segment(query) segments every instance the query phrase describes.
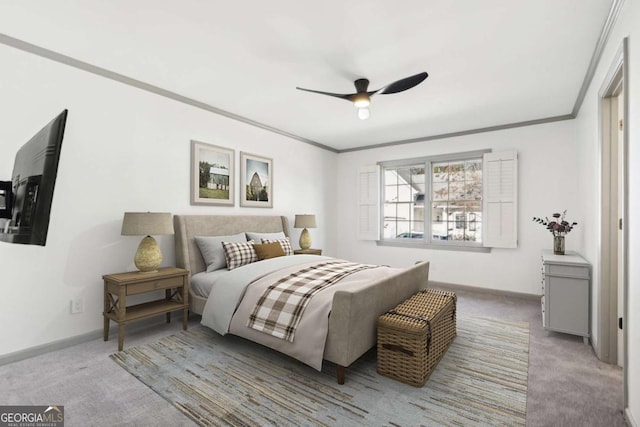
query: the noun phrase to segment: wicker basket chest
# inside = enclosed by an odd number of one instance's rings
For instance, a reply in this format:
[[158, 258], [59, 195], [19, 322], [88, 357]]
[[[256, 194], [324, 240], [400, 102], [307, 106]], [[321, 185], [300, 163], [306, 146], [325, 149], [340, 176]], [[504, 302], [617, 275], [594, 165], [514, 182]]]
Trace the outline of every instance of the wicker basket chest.
[[377, 333], [377, 355], [378, 361], [377, 372], [381, 374], [418, 387], [422, 387], [456, 336], [456, 293], [432, 289], [425, 289], [398, 305], [394, 309], [379, 317]]

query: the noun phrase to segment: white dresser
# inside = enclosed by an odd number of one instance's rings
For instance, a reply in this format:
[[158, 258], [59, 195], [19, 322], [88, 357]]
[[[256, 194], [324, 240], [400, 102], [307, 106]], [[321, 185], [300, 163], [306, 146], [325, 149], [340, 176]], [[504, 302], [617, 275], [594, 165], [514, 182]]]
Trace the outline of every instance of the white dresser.
[[543, 326], [545, 330], [560, 332], [582, 336], [586, 345], [589, 341], [590, 331], [590, 264], [577, 253], [569, 251], [562, 255], [554, 255], [552, 250], [544, 250], [542, 256], [542, 295], [541, 299]]

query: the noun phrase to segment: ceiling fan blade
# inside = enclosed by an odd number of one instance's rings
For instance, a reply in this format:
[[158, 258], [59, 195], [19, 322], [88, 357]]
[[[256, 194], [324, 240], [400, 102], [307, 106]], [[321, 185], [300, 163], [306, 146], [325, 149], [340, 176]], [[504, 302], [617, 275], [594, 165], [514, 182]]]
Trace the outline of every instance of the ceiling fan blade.
[[296, 87], [296, 89], [309, 92], [321, 94], [330, 96], [340, 98], [340, 99], [351, 100], [355, 94], [339, 94], [320, 91]]
[[424, 72], [399, 80], [388, 85], [373, 93], [380, 94], [392, 94], [404, 91], [414, 87], [419, 84], [423, 81], [428, 77], [428, 73]]

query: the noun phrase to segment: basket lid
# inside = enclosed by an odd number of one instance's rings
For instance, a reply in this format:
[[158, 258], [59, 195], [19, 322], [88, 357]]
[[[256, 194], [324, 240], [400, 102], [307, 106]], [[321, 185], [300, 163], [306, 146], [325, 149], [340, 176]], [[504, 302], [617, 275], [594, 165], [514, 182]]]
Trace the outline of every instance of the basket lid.
[[426, 289], [419, 292], [408, 299], [401, 303], [392, 310], [379, 317], [378, 325], [407, 331], [407, 332], [414, 331], [417, 333], [423, 333], [427, 327], [428, 323], [432, 320], [450, 303], [456, 303], [456, 295], [452, 292], [433, 289]]

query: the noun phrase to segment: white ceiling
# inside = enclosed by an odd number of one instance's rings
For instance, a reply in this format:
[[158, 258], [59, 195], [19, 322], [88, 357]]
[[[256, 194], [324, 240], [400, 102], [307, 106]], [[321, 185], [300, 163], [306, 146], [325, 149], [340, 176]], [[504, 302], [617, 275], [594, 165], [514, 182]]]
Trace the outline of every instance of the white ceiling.
[[[572, 112], [597, 42], [611, 6], [611, 0], [414, 0], [302, 1], [126, 0], [4, 1], [0, 6], [0, 33], [158, 87], [277, 130], [339, 150], [360, 147], [567, 115]], [[428, 80], [412, 89], [398, 94], [373, 96], [369, 121], [358, 120], [354, 106], [345, 100], [295, 90], [296, 86], [331, 92], [352, 93], [354, 79], [367, 77], [372, 90], [421, 71], [429, 72]]]

